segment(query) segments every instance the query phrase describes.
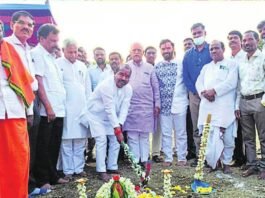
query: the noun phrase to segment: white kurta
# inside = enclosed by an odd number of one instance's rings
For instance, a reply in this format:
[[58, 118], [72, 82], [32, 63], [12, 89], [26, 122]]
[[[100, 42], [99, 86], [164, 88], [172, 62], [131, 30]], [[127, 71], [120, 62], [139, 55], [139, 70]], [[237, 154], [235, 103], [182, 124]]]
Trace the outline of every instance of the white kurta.
[[[236, 91], [238, 79], [238, 66], [234, 61], [227, 59], [222, 60], [222, 61], [215, 63], [213, 61], [203, 67], [199, 76], [196, 83], [196, 88], [201, 97], [201, 101], [199, 111], [198, 127], [201, 133], [204, 124], [206, 120], [208, 114], [212, 114], [211, 128], [210, 133], [208, 139], [206, 154], [206, 159], [208, 164], [214, 169], [218, 160], [221, 159], [224, 164], [228, 164], [232, 159], [233, 152], [234, 146], [234, 137], [236, 137], [237, 130], [236, 129], [235, 114], [234, 114], [236, 102]], [[214, 89], [216, 92], [215, 99], [213, 102], [209, 102], [205, 97], [201, 96], [201, 92], [210, 89]], [[220, 131], [220, 127], [226, 128], [224, 136]]]
[[[201, 71], [196, 83], [196, 88], [201, 98], [200, 108], [199, 110], [198, 127], [202, 126], [205, 122], [208, 114], [212, 115], [211, 125], [221, 127], [227, 128], [234, 122], [235, 118], [234, 113], [235, 109], [236, 91], [238, 79], [238, 65], [233, 61], [228, 59], [224, 59], [216, 64], [213, 61], [205, 65]], [[202, 91], [206, 90], [208, 89], [215, 89], [216, 92], [215, 101], [210, 103], [207, 99], [200, 95]]]
[[63, 81], [64, 87], [66, 91], [66, 115], [64, 121], [63, 134], [62, 139], [67, 139], [88, 138], [88, 131], [85, 127], [80, 124], [78, 120], [79, 116], [82, 111], [86, 106], [85, 83], [85, 77], [87, 68], [82, 62], [78, 61], [72, 63], [65, 58], [63, 57], [56, 60], [60, 68], [63, 72]]
[[175, 114], [180, 113], [187, 111], [187, 107], [189, 102], [188, 99], [188, 93], [183, 81], [183, 66], [181, 61], [178, 61], [177, 74], [176, 82], [173, 96], [171, 109], [171, 113]]
[[92, 137], [95, 137], [105, 135], [114, 135], [114, 128], [124, 124], [127, 116], [131, 98], [132, 96], [132, 87], [128, 84], [121, 88], [117, 88], [114, 80], [114, 76], [111, 76], [98, 85], [94, 91], [91, 95], [88, 100], [87, 111], [86, 113], [82, 115], [82, 123], [86, 126], [90, 125]]

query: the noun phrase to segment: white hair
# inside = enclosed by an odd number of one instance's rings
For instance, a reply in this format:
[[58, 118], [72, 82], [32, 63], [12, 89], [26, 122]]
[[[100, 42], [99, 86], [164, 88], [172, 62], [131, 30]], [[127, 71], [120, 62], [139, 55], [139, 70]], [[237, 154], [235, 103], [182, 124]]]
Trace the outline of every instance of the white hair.
[[75, 40], [71, 38], [68, 38], [63, 41], [63, 45], [62, 48], [66, 48], [70, 45], [73, 45], [78, 46], [76, 41]]

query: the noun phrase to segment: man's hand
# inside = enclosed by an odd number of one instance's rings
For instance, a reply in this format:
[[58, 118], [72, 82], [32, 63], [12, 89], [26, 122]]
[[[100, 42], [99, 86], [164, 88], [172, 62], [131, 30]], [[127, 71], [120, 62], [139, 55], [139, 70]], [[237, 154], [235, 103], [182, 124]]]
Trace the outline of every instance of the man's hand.
[[208, 96], [210, 97], [214, 97], [216, 94], [215, 90], [214, 89], [210, 89], [205, 91]]
[[158, 116], [160, 112], [160, 108], [159, 107], [155, 107], [154, 110], [154, 115], [157, 116]]
[[46, 110], [48, 121], [48, 123], [54, 120], [55, 120], [56, 116], [52, 108], [52, 107], [48, 108]]
[[120, 143], [124, 141], [124, 138], [122, 132], [121, 127], [118, 127], [114, 128], [114, 133], [116, 137], [118, 142]]
[[201, 95], [207, 99], [207, 100], [211, 102], [215, 101], [215, 97], [216, 93], [214, 89], [209, 89], [211, 90], [205, 90], [201, 92]]
[[226, 129], [227, 128], [221, 127], [220, 128], [220, 132], [224, 134]]
[[34, 116], [32, 115], [27, 115], [27, 123], [29, 127], [32, 127], [33, 125]]
[[235, 110], [235, 117], [238, 119], [240, 119], [241, 115], [240, 117], [240, 110]]

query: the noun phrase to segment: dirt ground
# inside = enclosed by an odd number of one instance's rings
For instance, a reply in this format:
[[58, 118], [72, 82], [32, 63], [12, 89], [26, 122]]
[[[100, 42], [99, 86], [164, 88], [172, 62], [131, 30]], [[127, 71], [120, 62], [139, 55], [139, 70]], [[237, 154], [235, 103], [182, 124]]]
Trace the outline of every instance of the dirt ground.
[[[265, 181], [259, 180], [257, 179], [257, 175], [249, 176], [251, 177], [245, 178], [241, 177], [240, 175], [242, 171], [238, 168], [232, 168], [233, 172], [231, 175], [227, 175], [223, 174], [221, 170], [211, 173], [207, 173], [205, 168], [205, 181], [210, 183], [216, 191], [210, 195], [198, 195], [192, 192], [190, 188], [186, 189], [185, 186], [190, 186], [193, 180], [195, 169], [189, 166], [183, 167], [177, 167], [175, 162], [171, 168], [173, 170], [171, 182], [173, 187], [178, 185], [188, 193], [181, 193], [180, 191], [176, 191], [174, 197], [187, 197], [191, 198], [204, 197], [213, 197], [228, 198], [232, 197], [241, 198], [258, 198], [265, 197]], [[45, 196], [42, 196], [42, 198], [78, 198], [78, 194], [76, 184], [73, 180], [69, 184], [63, 185], [57, 185], [55, 190]], [[89, 198], [94, 198], [97, 191], [103, 183], [98, 177], [95, 171], [95, 163], [91, 163], [86, 166], [86, 171], [88, 174], [88, 180], [86, 183], [87, 190], [87, 194]], [[149, 181], [148, 188], [154, 191], [159, 195], [163, 195], [163, 176], [161, 172], [163, 168], [161, 163], [153, 163], [152, 166], [151, 180]], [[121, 176], [130, 178], [134, 184], [138, 184], [140, 182], [131, 168], [129, 163], [125, 161], [122, 162], [119, 162], [119, 169], [121, 173]], [[75, 180], [79, 178], [74, 178]]]

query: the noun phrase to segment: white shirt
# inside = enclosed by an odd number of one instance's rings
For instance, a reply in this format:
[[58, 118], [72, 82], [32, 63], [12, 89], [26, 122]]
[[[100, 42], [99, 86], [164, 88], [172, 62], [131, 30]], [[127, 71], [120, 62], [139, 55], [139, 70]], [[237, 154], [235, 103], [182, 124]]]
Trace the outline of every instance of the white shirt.
[[63, 82], [66, 92], [66, 115], [64, 121], [64, 123], [62, 139], [88, 138], [88, 129], [83, 126], [79, 123], [78, 119], [82, 110], [86, 108], [85, 82], [85, 77], [87, 69], [85, 65], [81, 62], [77, 60], [73, 63], [72, 63], [64, 57], [56, 59], [58, 65], [63, 72]]
[[188, 95], [186, 87], [183, 82], [183, 66], [181, 61], [177, 61], [177, 66], [178, 64], [177, 71], [178, 69], [177, 74], [175, 87], [173, 97], [171, 111], [173, 114], [185, 112], [187, 110], [188, 102]]
[[[239, 65], [241, 64], [239, 63], [243, 63], [245, 60], [245, 56], [246, 58], [247, 53], [241, 49], [235, 56], [232, 56], [231, 54], [230, 59], [236, 62], [238, 66]], [[236, 110], [239, 110], [239, 105], [241, 96], [240, 91], [240, 82], [238, 81], [237, 91], [236, 102]]]
[[89, 68], [87, 72], [88, 72], [89, 77], [91, 81], [91, 87], [92, 91], [94, 91], [97, 85], [105, 79], [108, 78], [108, 77], [113, 75], [113, 72], [110, 66], [110, 65], [107, 64], [105, 68], [102, 70], [99, 66], [95, 65], [93, 65]]
[[[0, 68], [0, 119], [5, 119], [5, 113], [7, 114], [7, 118], [11, 119], [14, 118], [26, 118], [25, 111], [25, 107], [21, 98], [17, 96], [17, 95], [10, 87], [8, 83], [6, 74], [4, 68], [1, 63]], [[0, 58], [0, 64], [1, 62], [1, 56]], [[0, 130], [1, 132], [1, 128]]]
[[[55, 57], [46, 50], [45, 50], [39, 43], [35, 48], [31, 50], [31, 55], [33, 59], [35, 70], [36, 75], [41, 76], [43, 79], [43, 83], [46, 94], [49, 101], [56, 116], [57, 117], [64, 117], [65, 115], [65, 109], [66, 93], [63, 84], [63, 73], [59, 67], [56, 63], [56, 61]], [[47, 116], [45, 109], [43, 104], [41, 103], [40, 111], [40, 115], [43, 116]]]
[[[31, 48], [27, 43], [25, 45], [21, 43], [17, 37], [13, 34], [11, 36], [4, 38], [5, 40], [6, 41], [10, 43], [15, 48], [19, 55], [24, 65], [27, 70], [31, 75], [34, 81], [33, 82], [31, 86], [33, 91], [37, 91], [38, 89], [38, 83], [35, 77], [35, 71], [30, 52]], [[33, 102], [27, 110], [27, 115], [33, 115]]]
[[[227, 128], [234, 122], [235, 118], [234, 112], [235, 110], [236, 95], [236, 91], [238, 79], [238, 66], [235, 62], [228, 59], [223, 59], [222, 61], [215, 63], [212, 61], [204, 66], [201, 71], [196, 82], [196, 88], [201, 98], [200, 106], [199, 110], [198, 127], [202, 126], [205, 122], [208, 114], [211, 114], [212, 116], [211, 124], [214, 126]], [[201, 97], [201, 92], [209, 89], [214, 89], [216, 92], [215, 101], [211, 102], [202, 96]]]
[[233, 60], [239, 64], [239, 63], [244, 62], [245, 58], [247, 53], [241, 49], [235, 56], [230, 55], [232, 56], [230, 56], [231, 60]]
[[87, 116], [91, 129], [91, 133], [93, 137], [104, 135], [114, 135], [113, 129], [121, 124], [123, 125], [126, 119], [128, 112], [132, 95], [132, 87], [128, 84], [121, 88], [117, 88], [116, 84], [114, 80], [114, 76], [111, 76], [99, 84], [91, 95], [88, 101], [87, 106]]

